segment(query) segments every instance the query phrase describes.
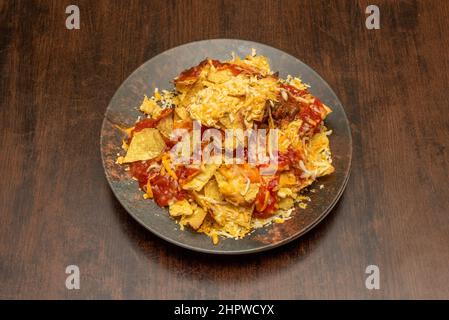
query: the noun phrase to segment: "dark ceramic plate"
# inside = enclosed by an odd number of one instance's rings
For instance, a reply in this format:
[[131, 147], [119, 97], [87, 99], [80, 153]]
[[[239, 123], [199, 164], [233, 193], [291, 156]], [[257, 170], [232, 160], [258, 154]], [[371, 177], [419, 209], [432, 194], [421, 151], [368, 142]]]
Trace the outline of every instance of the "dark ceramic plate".
[[[342, 194], [349, 176], [352, 151], [352, 143], [349, 124], [342, 105], [328, 84], [313, 70], [295, 57], [267, 45], [241, 40], [217, 39], [190, 43], [165, 51], [146, 62], [130, 75], [114, 95], [107, 109], [101, 132], [101, 151], [106, 177], [115, 195], [131, 216], [146, 228], [167, 241], [192, 250], [218, 254], [241, 254], [261, 251], [276, 247], [296, 239], [314, 227], [328, 214]], [[213, 245], [209, 237], [188, 230], [180, 231], [178, 225], [168, 217], [168, 211], [157, 206], [153, 201], [144, 200], [136, 182], [129, 175], [122, 166], [115, 164], [117, 153], [121, 151], [121, 143], [123, 135], [114, 125], [131, 126], [140, 114], [138, 108], [145, 94], [151, 94], [156, 86], [161, 89], [171, 89], [172, 85], [168, 82], [185, 69], [195, 65], [206, 57], [218, 59], [229, 59], [232, 51], [241, 57], [250, 54], [252, 48], [256, 49], [258, 54], [268, 56], [273, 71], [279, 71], [281, 78], [290, 75], [300, 76], [304, 82], [311, 85], [311, 92], [334, 110], [326, 120], [326, 125], [334, 131], [330, 138], [334, 165], [336, 170], [334, 174], [320, 179], [315, 184], [323, 184], [324, 188], [309, 196], [313, 199], [306, 210], [297, 209], [291, 219], [282, 224], [275, 224], [257, 230], [245, 238], [237, 241], [233, 239], [222, 239], [218, 245]]]

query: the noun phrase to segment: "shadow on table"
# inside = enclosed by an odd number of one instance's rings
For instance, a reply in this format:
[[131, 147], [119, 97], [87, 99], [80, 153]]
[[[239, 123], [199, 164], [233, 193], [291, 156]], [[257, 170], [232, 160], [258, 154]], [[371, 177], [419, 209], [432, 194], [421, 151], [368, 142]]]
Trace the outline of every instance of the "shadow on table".
[[[276, 260], [277, 267], [286, 267], [291, 263], [300, 259], [305, 259], [314, 249], [325, 236], [339, 211], [341, 201], [344, 197], [344, 194], [329, 214], [315, 227], [310, 231], [298, 239], [276, 248], [267, 251], [243, 255], [213, 255], [205, 253], [197, 252], [182, 248], [163, 240], [150, 232], [133, 219], [120, 204], [111, 191], [110, 194], [111, 200], [115, 209], [117, 219], [122, 227], [124, 232], [129, 238], [131, 244], [145, 255], [149, 259], [157, 259], [159, 264], [167, 264], [169, 260], [173, 266], [173, 259], [183, 266], [183, 261], [188, 261], [190, 265], [195, 265], [196, 268], [205, 269], [227, 268], [240, 269], [244, 272], [248, 270], [248, 266], [251, 264], [261, 268], [272, 260]], [[238, 272], [233, 273], [241, 278], [244, 275]], [[189, 275], [199, 274], [199, 272], [193, 272]], [[228, 281], [231, 279], [227, 278], [224, 280]]]

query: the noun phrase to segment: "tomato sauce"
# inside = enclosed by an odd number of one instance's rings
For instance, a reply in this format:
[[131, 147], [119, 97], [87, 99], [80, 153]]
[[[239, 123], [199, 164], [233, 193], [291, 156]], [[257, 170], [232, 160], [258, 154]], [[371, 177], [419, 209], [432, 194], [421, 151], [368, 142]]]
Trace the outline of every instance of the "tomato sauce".
[[288, 169], [294, 164], [298, 163], [302, 158], [302, 156], [299, 151], [294, 149], [290, 146], [289, 146], [286, 152], [282, 153], [279, 153], [278, 158], [278, 165], [279, 169], [283, 170]]
[[179, 76], [175, 79], [175, 83], [185, 81], [191, 79], [195, 79], [199, 77], [203, 68], [207, 63], [207, 59], [201, 62], [196, 66], [190, 68], [181, 72]]
[[[154, 119], [152, 118], [146, 118], [142, 120], [137, 122], [132, 130], [131, 130], [127, 143], [130, 144], [134, 134], [147, 128], [154, 128], [159, 124], [160, 120], [169, 115], [174, 110], [170, 109], [164, 109], [159, 117]], [[168, 147], [171, 147], [175, 144], [171, 145], [169, 140], [163, 137]]]
[[140, 188], [142, 188], [147, 184], [148, 180], [148, 179], [152, 177], [158, 173], [159, 169], [155, 168], [153, 169], [149, 169], [150, 165], [154, 162], [149, 160], [150, 161], [139, 161], [130, 163], [129, 166], [131, 174], [134, 178], [136, 178], [139, 184]]
[[255, 201], [255, 209], [253, 215], [259, 218], [267, 218], [271, 216], [275, 213], [277, 209], [278, 199], [276, 194], [276, 190], [279, 182], [279, 177], [277, 176], [271, 180], [267, 183], [261, 185]]
[[[236, 76], [242, 73], [254, 74], [258, 74], [258, 72], [249, 68], [226, 62], [222, 62], [218, 60], [210, 60], [210, 63], [218, 70], [228, 70], [235, 76]], [[189, 80], [194, 80], [200, 76], [201, 72], [205, 66], [209, 63], [209, 59], [205, 59], [197, 65], [182, 72], [174, 82], [181, 82]]]
[[193, 129], [193, 122], [189, 119], [185, 119], [187, 120], [180, 120], [174, 121], [173, 125], [173, 129], [185, 129], [188, 131], [192, 131]]
[[143, 130], [143, 129], [150, 128], [154, 128], [159, 124], [160, 120], [169, 115], [173, 112], [173, 109], [169, 108], [162, 110], [161, 114], [156, 118], [146, 118], [137, 122], [134, 127], [135, 128], [131, 131], [131, 135], [130, 137], [131, 139], [135, 132], [136, 133]]
[[136, 124], [131, 134], [139, 132], [146, 128], [153, 128], [157, 126], [158, 121], [155, 119], [146, 118], [136, 123]]
[[[324, 110], [323, 105], [319, 99], [315, 98], [312, 104], [303, 103], [299, 102], [297, 106], [299, 107], [299, 112], [294, 115], [294, 119], [301, 119], [303, 122], [299, 132], [301, 136], [310, 133], [314, 133], [322, 121], [322, 114]], [[281, 84], [281, 88], [287, 90], [292, 96], [297, 97], [303, 97], [304, 95], [310, 93], [306, 90], [300, 90], [290, 85], [286, 84]]]
[[[181, 189], [177, 181], [168, 175], [160, 175], [160, 168], [149, 168], [154, 161], [138, 161], [130, 164], [130, 171], [133, 177], [135, 177], [138, 181], [140, 188], [144, 189], [147, 185], [149, 179], [154, 199], [159, 206], [166, 206], [174, 200], [180, 200], [188, 198], [187, 192]], [[180, 170], [176, 170], [176, 175], [182, 179], [187, 179], [197, 174], [200, 170], [192, 168], [186, 168], [182, 171]]]
[[322, 104], [316, 97], [314, 103], [310, 105], [302, 104], [300, 110], [299, 117], [303, 122], [300, 129], [300, 135], [311, 133], [315, 133], [319, 126], [322, 121], [322, 117], [321, 112], [324, 108]]
[[298, 97], [302, 97], [307, 94], [309, 93], [307, 89], [302, 90], [298, 89], [295, 87], [291, 85], [283, 83], [283, 84], [280, 85], [280, 87], [286, 90], [293, 96]]
[[234, 64], [226, 63], [222, 63], [219, 61], [215, 60], [213, 61], [214, 67], [215, 67], [219, 70], [228, 70], [234, 75], [232, 76], [236, 76], [245, 71], [244, 70], [244, 69]]
[[177, 176], [180, 183], [183, 184], [189, 181], [190, 180], [200, 172], [199, 168], [187, 167], [184, 165], [178, 165], [175, 171], [176, 176]]
[[170, 176], [166, 175], [160, 175], [158, 174], [150, 180], [151, 188], [155, 202], [160, 206], [165, 206], [169, 205], [172, 201], [177, 200], [177, 201], [185, 199], [187, 197], [187, 193], [183, 190], [181, 190], [177, 181]]

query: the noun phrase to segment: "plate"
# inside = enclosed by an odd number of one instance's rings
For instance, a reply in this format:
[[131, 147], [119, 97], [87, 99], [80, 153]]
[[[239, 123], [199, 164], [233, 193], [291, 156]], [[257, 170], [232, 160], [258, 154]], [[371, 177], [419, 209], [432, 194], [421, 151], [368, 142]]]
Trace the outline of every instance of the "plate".
[[[341, 103], [329, 85], [314, 71], [298, 59], [282, 51], [266, 45], [249, 41], [230, 39], [215, 39], [189, 43], [168, 50], [154, 57], [142, 65], [127, 78], [114, 95], [106, 111], [101, 131], [101, 155], [106, 176], [112, 190], [118, 200], [134, 219], [146, 228], [163, 239], [182, 247], [197, 251], [218, 254], [243, 254], [262, 251], [283, 245], [303, 235], [319, 223], [332, 209], [344, 191], [349, 176], [352, 152], [352, 142], [349, 123]], [[183, 231], [179, 230], [179, 226], [169, 217], [167, 209], [161, 208], [151, 200], [144, 200], [136, 182], [132, 179], [124, 167], [115, 163], [117, 153], [121, 151], [121, 142], [124, 134], [115, 126], [129, 127], [133, 125], [138, 116], [142, 115], [138, 110], [143, 98], [144, 94], [151, 95], [155, 88], [170, 89], [174, 86], [169, 82], [182, 71], [197, 64], [206, 57], [223, 60], [229, 59], [231, 51], [242, 57], [251, 53], [252, 48], [256, 49], [258, 54], [268, 57], [272, 70], [279, 71], [281, 77], [285, 78], [288, 74], [301, 77], [303, 81], [311, 86], [311, 92], [323, 102], [332, 108], [333, 112], [326, 118], [325, 123], [328, 128], [333, 130], [330, 140], [333, 162], [336, 170], [332, 175], [318, 179], [315, 183], [317, 193], [310, 193], [311, 201], [305, 210], [296, 208], [291, 219], [281, 224], [275, 224], [258, 229], [243, 239], [221, 239], [218, 245], [214, 245], [208, 236], [191, 231], [187, 228]], [[324, 188], [320, 190], [317, 186], [323, 184]]]

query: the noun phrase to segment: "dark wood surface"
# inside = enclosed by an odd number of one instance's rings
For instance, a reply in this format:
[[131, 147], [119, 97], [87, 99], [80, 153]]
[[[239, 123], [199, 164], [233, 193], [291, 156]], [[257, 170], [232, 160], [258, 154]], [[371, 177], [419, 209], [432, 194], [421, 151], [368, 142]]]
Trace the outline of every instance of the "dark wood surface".
[[[0, 298], [175, 298], [179, 299], [194, 298], [449, 298], [449, 222], [448, 147], [449, 135], [448, 108], [449, 38], [448, 33], [449, 1], [375, 1], [381, 11], [381, 30], [366, 30], [365, 23], [367, 1], [80, 1], [0, 1]], [[194, 253], [166, 243], [139, 226], [116, 201], [105, 179], [100, 159], [99, 138], [103, 114], [113, 94], [131, 72], [151, 57], [174, 46], [195, 40], [227, 37], [258, 41], [291, 53], [315, 69], [333, 88], [345, 107], [351, 124], [354, 146], [352, 173], [345, 193], [336, 208], [319, 226], [302, 238], [276, 250], [243, 257], [219, 257]], [[79, 265], [81, 273], [81, 290], [65, 289], [65, 267], [71, 264]], [[77, 3], [81, 12], [81, 30], [66, 30], [65, 7]], [[372, 263], [380, 267], [380, 290], [366, 290], [364, 269]]]

